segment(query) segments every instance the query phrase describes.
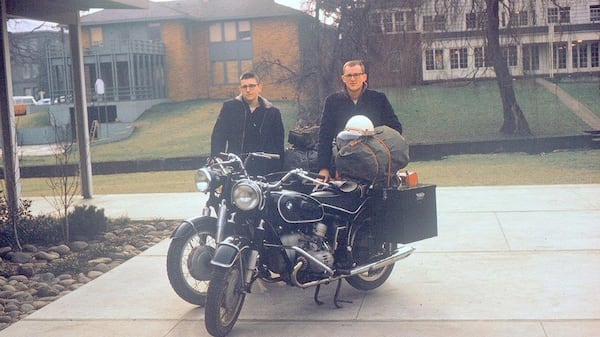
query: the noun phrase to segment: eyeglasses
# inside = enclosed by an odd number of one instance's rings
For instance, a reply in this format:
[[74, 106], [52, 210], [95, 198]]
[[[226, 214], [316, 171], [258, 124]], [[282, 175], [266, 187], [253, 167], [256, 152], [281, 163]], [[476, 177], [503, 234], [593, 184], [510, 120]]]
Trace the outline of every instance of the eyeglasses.
[[365, 74], [366, 73], [357, 73], [353, 74], [346, 74], [342, 75], [344, 78], [348, 79], [357, 78]]
[[244, 90], [257, 88], [258, 84], [248, 84], [246, 85], [241, 85], [240, 88]]

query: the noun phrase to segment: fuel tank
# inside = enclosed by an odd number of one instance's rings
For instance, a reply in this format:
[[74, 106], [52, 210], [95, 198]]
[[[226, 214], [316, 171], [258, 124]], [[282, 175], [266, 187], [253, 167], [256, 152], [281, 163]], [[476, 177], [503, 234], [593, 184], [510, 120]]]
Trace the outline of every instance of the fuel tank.
[[323, 220], [324, 214], [324, 209], [320, 202], [311, 196], [302, 193], [291, 191], [282, 191], [280, 192], [273, 192], [270, 196], [271, 200], [276, 206], [275, 214], [272, 214], [287, 223], [292, 224], [312, 223]]

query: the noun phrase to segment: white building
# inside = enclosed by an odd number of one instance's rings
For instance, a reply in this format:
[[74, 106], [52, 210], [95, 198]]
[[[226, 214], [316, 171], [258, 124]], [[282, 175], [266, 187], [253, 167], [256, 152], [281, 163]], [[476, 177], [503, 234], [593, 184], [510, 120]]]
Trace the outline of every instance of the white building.
[[[551, 76], [600, 73], [599, 47], [600, 43], [600, 0], [502, 0], [499, 7], [500, 31], [500, 42], [512, 76]], [[486, 57], [485, 36], [486, 17], [484, 0], [406, 0], [402, 1], [381, 1], [371, 13], [371, 21], [375, 31], [386, 35], [399, 34], [419, 36], [421, 45], [421, 82], [457, 79], [491, 77], [495, 76], [491, 63]]]

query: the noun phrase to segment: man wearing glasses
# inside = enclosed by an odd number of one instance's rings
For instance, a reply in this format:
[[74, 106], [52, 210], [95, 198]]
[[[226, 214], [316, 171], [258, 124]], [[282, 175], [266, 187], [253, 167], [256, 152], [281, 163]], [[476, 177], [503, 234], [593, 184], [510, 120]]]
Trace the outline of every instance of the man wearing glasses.
[[373, 90], [367, 88], [367, 75], [364, 63], [360, 60], [351, 60], [344, 64], [341, 78], [344, 85], [344, 90], [330, 95], [326, 98], [320, 125], [317, 164], [320, 169], [319, 174], [325, 177], [325, 181], [329, 180], [332, 174], [331, 170], [332, 156], [332, 142], [338, 133], [343, 130], [346, 123], [352, 116], [363, 115], [369, 118], [375, 127], [385, 125], [402, 133], [402, 126], [391, 105], [384, 93]]
[[214, 126], [211, 138], [211, 158], [222, 152], [228, 152], [243, 155], [252, 152], [261, 152], [280, 154], [280, 160], [263, 160], [250, 163], [247, 169], [251, 175], [262, 175], [281, 170], [284, 152], [284, 130], [280, 110], [265, 98], [261, 96], [262, 86], [257, 75], [249, 71], [240, 76], [240, 95], [224, 102], [217, 120]]

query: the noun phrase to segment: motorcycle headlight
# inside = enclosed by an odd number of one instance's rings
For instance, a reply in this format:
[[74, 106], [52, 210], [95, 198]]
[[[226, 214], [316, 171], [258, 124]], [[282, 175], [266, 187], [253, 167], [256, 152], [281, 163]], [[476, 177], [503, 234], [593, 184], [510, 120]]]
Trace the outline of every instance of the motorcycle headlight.
[[254, 182], [249, 180], [241, 180], [234, 185], [232, 189], [232, 200], [233, 204], [241, 210], [248, 211], [258, 207], [258, 206], [262, 205], [262, 195], [260, 187]]
[[201, 168], [196, 171], [195, 178], [195, 182], [197, 190], [201, 192], [205, 192], [209, 191], [213, 182], [214, 181], [212, 172], [206, 168]]

